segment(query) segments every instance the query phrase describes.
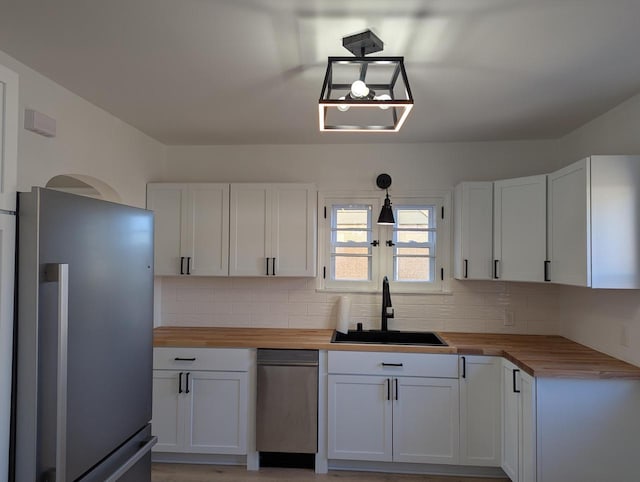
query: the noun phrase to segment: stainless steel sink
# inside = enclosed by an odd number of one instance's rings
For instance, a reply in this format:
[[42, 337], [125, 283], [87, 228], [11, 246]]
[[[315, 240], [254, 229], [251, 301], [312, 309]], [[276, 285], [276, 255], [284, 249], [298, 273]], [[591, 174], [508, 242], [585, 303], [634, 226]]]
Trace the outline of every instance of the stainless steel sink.
[[448, 346], [436, 333], [429, 332], [392, 331], [370, 330], [349, 330], [346, 334], [335, 331], [332, 338], [331, 343], [382, 344], [413, 345], [436, 346]]

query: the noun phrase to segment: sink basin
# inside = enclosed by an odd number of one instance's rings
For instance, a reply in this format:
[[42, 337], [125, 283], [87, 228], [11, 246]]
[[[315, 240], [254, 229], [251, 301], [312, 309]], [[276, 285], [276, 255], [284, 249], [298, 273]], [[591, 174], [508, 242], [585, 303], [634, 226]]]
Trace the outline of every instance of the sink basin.
[[364, 331], [349, 330], [346, 334], [335, 331], [331, 341], [333, 343], [355, 343], [360, 344], [364, 343], [379, 344], [417, 345], [438, 346], [448, 346], [437, 334], [430, 332], [391, 331], [370, 330]]

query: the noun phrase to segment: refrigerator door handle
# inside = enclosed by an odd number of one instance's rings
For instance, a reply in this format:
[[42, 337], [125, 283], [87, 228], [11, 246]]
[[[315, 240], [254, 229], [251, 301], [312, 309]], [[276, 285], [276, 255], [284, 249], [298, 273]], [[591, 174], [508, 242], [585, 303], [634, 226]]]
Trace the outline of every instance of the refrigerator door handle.
[[106, 482], [114, 482], [118, 480], [143, 457], [148, 453], [157, 442], [157, 436], [152, 436], [147, 442], [142, 445], [140, 449], [121, 466], [112, 474], [104, 481]]
[[56, 428], [56, 480], [66, 480], [67, 476], [66, 472], [67, 420], [67, 373], [68, 339], [68, 291], [69, 287], [68, 270], [69, 264], [47, 264], [45, 270], [45, 277], [46, 281], [58, 283], [57, 302], [58, 307], [57, 314], [58, 333], [57, 352], [57, 394], [56, 399], [57, 403]]

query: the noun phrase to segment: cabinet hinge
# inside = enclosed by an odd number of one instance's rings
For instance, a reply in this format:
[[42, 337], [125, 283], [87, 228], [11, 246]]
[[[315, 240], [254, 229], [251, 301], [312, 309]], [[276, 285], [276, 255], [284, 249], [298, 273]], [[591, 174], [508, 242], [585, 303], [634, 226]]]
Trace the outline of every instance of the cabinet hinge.
[[440, 271], [440, 277], [443, 282], [444, 279], [444, 268], [441, 268]]
[[325, 205], [324, 207], [324, 219], [328, 218], [327, 217], [327, 209]]
[[324, 266], [323, 269], [323, 279], [326, 279], [326, 266]]
[[442, 206], [441, 209], [441, 219], [444, 219], [444, 206]]

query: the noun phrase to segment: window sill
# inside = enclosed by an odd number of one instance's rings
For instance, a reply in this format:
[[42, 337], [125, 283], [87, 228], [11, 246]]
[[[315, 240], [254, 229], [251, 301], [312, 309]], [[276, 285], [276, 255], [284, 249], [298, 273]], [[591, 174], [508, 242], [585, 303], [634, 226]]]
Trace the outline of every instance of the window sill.
[[[382, 295], [382, 290], [364, 290], [342, 289], [316, 288], [316, 293], [349, 294], [371, 294]], [[453, 292], [449, 290], [414, 291], [410, 291], [394, 290], [392, 287], [391, 292], [392, 295], [412, 295], [419, 296], [444, 295], [448, 296], [453, 295]]]

